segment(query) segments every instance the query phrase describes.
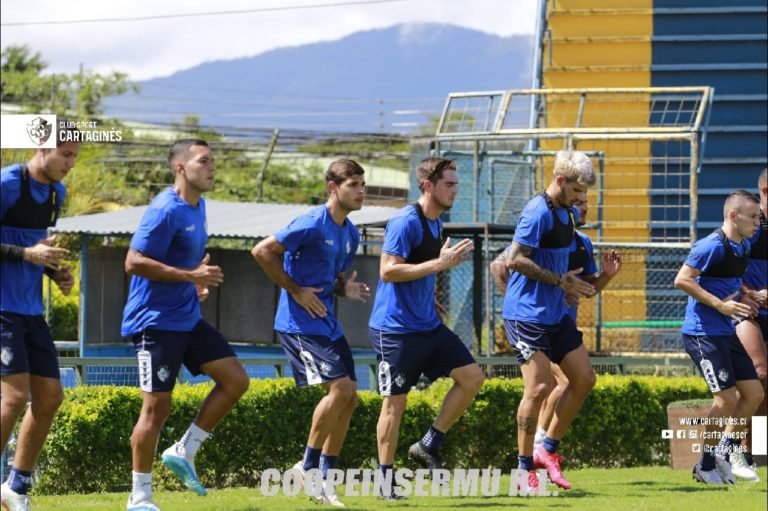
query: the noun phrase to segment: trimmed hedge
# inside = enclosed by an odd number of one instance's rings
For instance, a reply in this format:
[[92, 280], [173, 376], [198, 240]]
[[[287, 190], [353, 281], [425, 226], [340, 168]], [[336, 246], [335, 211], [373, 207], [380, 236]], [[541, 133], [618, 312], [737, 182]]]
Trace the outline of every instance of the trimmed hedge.
[[[667, 427], [666, 406], [673, 401], [710, 397], [701, 378], [616, 377], [599, 375], [596, 386], [564, 439], [560, 449], [569, 467], [584, 466], [603, 467], [636, 466], [668, 463], [669, 444], [659, 433]], [[57, 415], [41, 461], [37, 493], [55, 494], [129, 490], [131, 475], [130, 435], [141, 406], [141, 396], [138, 388], [107, 386], [86, 386], [67, 390], [65, 403]], [[301, 459], [314, 407], [323, 394], [322, 388], [297, 389], [291, 379], [252, 380], [249, 390], [228, 417], [215, 430], [196, 457], [197, 472], [208, 487], [256, 486], [264, 468], [286, 469]], [[448, 467], [497, 467], [506, 471], [517, 466], [516, 411], [523, 389], [520, 379], [487, 379], [473, 405], [448, 434], [441, 452]], [[381, 396], [363, 390], [339, 462], [339, 468], [376, 466], [376, 423], [380, 412]], [[442, 379], [423, 391], [412, 392], [408, 399], [408, 408], [402, 422], [396, 462], [408, 466], [407, 447], [422, 436], [432, 422], [452, 381]], [[160, 438], [159, 453], [183, 434], [211, 385], [179, 385], [174, 392], [173, 409]], [[154, 466], [155, 479], [162, 488], [180, 488], [174, 477], [160, 467], [159, 459]]]

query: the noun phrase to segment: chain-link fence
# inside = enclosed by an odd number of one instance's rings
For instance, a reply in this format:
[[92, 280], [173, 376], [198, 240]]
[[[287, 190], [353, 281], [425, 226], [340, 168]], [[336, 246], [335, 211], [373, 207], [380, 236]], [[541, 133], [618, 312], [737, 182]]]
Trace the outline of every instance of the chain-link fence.
[[[707, 115], [712, 90], [705, 87], [678, 88], [610, 89], [552, 89], [452, 94], [448, 97], [431, 152], [458, 162], [460, 193], [446, 221], [472, 226], [484, 233], [478, 247], [483, 256], [452, 271], [440, 280], [442, 294], [451, 307], [450, 317], [464, 338], [477, 339], [478, 351], [490, 354], [504, 351], [505, 339], [500, 319], [501, 303], [486, 267], [512, 239], [497, 235], [499, 224], [513, 227], [521, 210], [535, 192], [546, 188], [551, 179], [557, 150], [578, 149], [592, 158], [599, 182], [590, 195], [589, 227], [584, 230], [595, 243], [597, 260], [603, 250], [617, 249], [623, 255], [623, 269], [604, 293], [582, 303], [579, 321], [589, 350], [600, 352], [651, 352], [680, 350], [679, 330], [687, 297], [673, 286], [673, 280], [697, 234], [697, 172], [705, 139]], [[469, 313], [467, 303], [484, 310], [485, 322], [478, 328], [477, 312]], [[477, 275], [481, 275], [483, 289], [477, 292]]]

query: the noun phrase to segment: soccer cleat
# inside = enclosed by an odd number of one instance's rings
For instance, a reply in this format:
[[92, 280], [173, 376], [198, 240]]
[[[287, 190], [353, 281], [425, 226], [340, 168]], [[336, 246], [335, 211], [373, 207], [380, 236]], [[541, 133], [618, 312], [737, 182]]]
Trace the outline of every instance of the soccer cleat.
[[756, 465], [750, 465], [744, 453], [740, 452], [735, 452], [730, 454], [731, 469], [734, 476], [741, 479], [753, 482], [757, 482], [760, 480], [756, 470]]
[[730, 484], [735, 484], [735, 480], [734, 476], [732, 472], [731, 465], [725, 455], [717, 454], [715, 455], [716, 463], [716, 469], [723, 483]]
[[334, 486], [327, 486], [327, 482], [323, 480], [323, 494], [320, 500], [320, 503], [329, 505], [333, 507], [346, 507], [342, 501], [339, 498], [335, 492]]
[[176, 446], [178, 444], [174, 444], [162, 453], [162, 462], [177, 476], [178, 476], [186, 487], [195, 493], [201, 496], [205, 496], [209, 493], [199, 480], [196, 473], [193, 460], [189, 460], [177, 453]]
[[694, 479], [698, 481], [706, 484], [717, 485], [725, 484], [721, 478], [717, 470], [715, 469], [705, 471], [701, 469], [700, 463], [697, 463], [693, 469], [692, 474]]
[[11, 489], [6, 482], [0, 488], [0, 499], [2, 503], [2, 507], [3, 511], [30, 511], [30, 497], [27, 495], [18, 494]]
[[551, 481], [558, 486], [566, 490], [570, 490], [572, 486], [564, 477], [560, 468], [560, 464], [562, 461], [562, 457], [556, 453], [549, 453], [542, 445], [534, 450], [534, 466], [537, 468], [545, 468]]
[[420, 440], [409, 447], [408, 453], [410, 458], [420, 463], [426, 468], [430, 470], [443, 469], [443, 464], [439, 457], [430, 453], [424, 446]]
[[160, 511], [160, 509], [156, 503], [151, 499], [147, 499], [134, 503], [132, 500], [132, 495], [129, 495], [126, 510], [129, 511]]

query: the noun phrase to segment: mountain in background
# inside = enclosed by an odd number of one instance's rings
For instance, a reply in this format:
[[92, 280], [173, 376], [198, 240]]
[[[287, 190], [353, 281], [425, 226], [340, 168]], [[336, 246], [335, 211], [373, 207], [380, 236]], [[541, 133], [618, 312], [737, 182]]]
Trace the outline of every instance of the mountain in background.
[[473, 30], [442, 24], [403, 24], [384, 29], [359, 32], [339, 40], [274, 50], [251, 57], [205, 63], [166, 77], [140, 82], [141, 93], [110, 98], [105, 102], [106, 114], [127, 120], [160, 123], [180, 122], [186, 114], [197, 115], [203, 125], [234, 128], [295, 129], [347, 132], [412, 132], [430, 125], [432, 116], [440, 116], [447, 93], [522, 88], [531, 88], [533, 36], [500, 37]]

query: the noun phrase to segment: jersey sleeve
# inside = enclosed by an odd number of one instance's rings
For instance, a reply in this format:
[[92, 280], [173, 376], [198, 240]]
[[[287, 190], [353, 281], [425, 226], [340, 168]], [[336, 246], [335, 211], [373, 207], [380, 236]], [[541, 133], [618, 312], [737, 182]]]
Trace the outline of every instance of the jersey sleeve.
[[301, 246], [305, 244], [317, 230], [317, 222], [315, 218], [308, 215], [302, 215], [292, 220], [286, 227], [274, 234], [277, 241], [284, 247], [286, 251], [293, 253], [297, 252]]
[[587, 265], [584, 269], [583, 274], [589, 276], [593, 275], [597, 275], [599, 272], [594, 256], [594, 249], [591, 240], [588, 236], [584, 235], [582, 237], [587, 253]]
[[6, 215], [19, 199], [21, 186], [20, 172], [14, 172], [13, 168], [4, 169], [0, 177], [0, 219], [4, 219]]
[[410, 215], [403, 215], [390, 220], [386, 228], [382, 251], [386, 253], [407, 259], [413, 248], [417, 246], [421, 241], [418, 237], [418, 228], [420, 225], [418, 218]]
[[532, 201], [524, 209], [519, 218], [515, 230], [514, 241], [519, 244], [534, 248], [539, 248], [542, 236], [551, 226], [551, 214], [548, 208], [544, 207], [537, 207]]
[[166, 254], [175, 233], [175, 225], [172, 217], [166, 210], [161, 208], [149, 207], [145, 212], [131, 240], [130, 247], [153, 259], [162, 260]]
[[725, 254], [722, 246], [722, 242], [718, 239], [704, 238], [695, 243], [685, 261], [685, 265], [689, 266], [703, 272], [722, 260]]

